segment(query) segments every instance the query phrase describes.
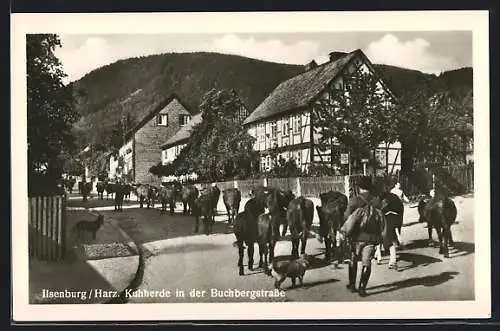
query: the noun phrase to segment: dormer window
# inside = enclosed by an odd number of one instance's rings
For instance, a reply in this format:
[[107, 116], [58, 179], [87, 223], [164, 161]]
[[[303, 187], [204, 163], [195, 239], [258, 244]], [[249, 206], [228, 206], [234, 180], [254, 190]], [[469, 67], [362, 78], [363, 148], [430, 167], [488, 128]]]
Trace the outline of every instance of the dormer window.
[[160, 126], [168, 126], [168, 114], [159, 114], [157, 117], [157, 125]]
[[180, 126], [184, 126], [188, 124], [191, 118], [189, 115], [179, 115], [179, 124]]

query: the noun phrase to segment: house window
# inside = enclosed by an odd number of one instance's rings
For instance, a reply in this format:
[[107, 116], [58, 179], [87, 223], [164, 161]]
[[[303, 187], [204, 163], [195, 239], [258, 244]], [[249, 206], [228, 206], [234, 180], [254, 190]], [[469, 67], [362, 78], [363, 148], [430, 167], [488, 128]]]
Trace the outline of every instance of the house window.
[[265, 128], [264, 124], [259, 124], [257, 127], [257, 132], [258, 142], [264, 142], [265, 140]]
[[276, 139], [277, 135], [277, 125], [276, 121], [272, 122], [271, 123], [271, 139], [274, 140]]
[[302, 166], [301, 165], [301, 151], [299, 151], [295, 153], [295, 160], [298, 167]]
[[191, 118], [189, 115], [179, 115], [179, 124], [180, 126], [184, 126], [188, 124]]
[[162, 126], [168, 126], [168, 114], [159, 114], [157, 117], [157, 125]]
[[301, 115], [297, 115], [292, 117], [292, 130], [294, 134], [296, 134], [300, 133], [301, 129]]
[[284, 136], [288, 136], [289, 134], [290, 126], [288, 118], [286, 118], [282, 120], [282, 135]]

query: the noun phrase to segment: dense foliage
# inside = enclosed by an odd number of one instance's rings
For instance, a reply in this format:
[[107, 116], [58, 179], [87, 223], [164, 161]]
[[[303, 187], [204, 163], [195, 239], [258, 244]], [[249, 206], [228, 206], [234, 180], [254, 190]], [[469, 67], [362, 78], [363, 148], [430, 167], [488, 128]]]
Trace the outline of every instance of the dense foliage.
[[467, 142], [473, 138], [473, 117], [472, 88], [461, 86], [449, 89], [433, 90], [424, 84], [415, 87], [412, 93], [407, 93], [400, 98], [400, 139], [403, 145], [404, 152], [407, 156], [404, 163], [407, 168], [411, 168], [415, 162], [438, 163], [442, 164], [464, 162], [466, 146]]
[[359, 68], [344, 76], [343, 88], [333, 89], [328, 99], [321, 99], [317, 103], [312, 114], [315, 125], [315, 131], [321, 135], [319, 142], [322, 149], [333, 148], [333, 142], [338, 143], [342, 146], [347, 146], [351, 152], [352, 164], [354, 169], [361, 168], [361, 158], [374, 159], [374, 150], [381, 142], [392, 143], [397, 139], [397, 126], [399, 119], [397, 112], [396, 101], [390, 94], [384, 93], [377, 77]]
[[62, 79], [66, 76], [59, 60], [54, 54], [55, 48], [62, 46], [59, 37], [53, 34], [31, 34], [26, 36], [27, 76], [27, 98], [28, 176], [29, 190], [30, 194], [45, 194], [55, 191], [60, 181], [64, 166], [66, 155], [73, 153], [75, 148], [74, 140], [71, 129], [73, 124], [78, 118], [78, 114], [73, 107], [71, 89], [63, 85]]
[[213, 89], [205, 95], [200, 106], [202, 113], [202, 122], [194, 128], [193, 132], [186, 146], [172, 163], [159, 171], [152, 170], [157, 174], [166, 176], [171, 175], [180, 175], [196, 173], [201, 180], [216, 181], [232, 178], [245, 178], [258, 171], [259, 160], [258, 153], [253, 150], [254, 138], [249, 135], [235, 117], [243, 105], [235, 91]]

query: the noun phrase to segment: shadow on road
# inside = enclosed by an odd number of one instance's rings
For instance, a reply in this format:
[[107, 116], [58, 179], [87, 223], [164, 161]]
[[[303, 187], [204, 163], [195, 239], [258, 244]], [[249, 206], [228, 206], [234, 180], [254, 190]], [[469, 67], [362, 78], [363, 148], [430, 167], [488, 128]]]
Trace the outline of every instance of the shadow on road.
[[408, 270], [420, 266], [427, 266], [433, 263], [440, 262], [443, 260], [429, 256], [420, 254], [406, 252], [402, 252], [398, 254], [398, 267], [397, 271], [400, 272]]
[[[116, 220], [122, 229], [126, 231], [135, 241], [141, 244], [151, 242], [181, 237], [187, 237], [201, 235], [205, 235], [203, 232], [203, 222], [200, 220], [198, 232], [194, 233], [195, 227], [195, 218], [190, 216], [185, 216], [177, 214], [172, 216], [168, 214], [162, 215], [155, 209], [144, 209], [129, 209], [121, 213], [116, 213], [112, 211], [102, 211], [106, 218], [112, 218]], [[212, 228], [212, 232], [209, 236], [216, 234], [231, 234], [233, 229], [229, 229], [226, 222], [216, 221]]]
[[[461, 256], [465, 256], [474, 253], [475, 249], [474, 243], [466, 242], [454, 242], [454, 244], [449, 246], [449, 252], [450, 258], [458, 257]], [[432, 247], [438, 250], [439, 248], [439, 242], [433, 241], [432, 246], [429, 246], [428, 239], [419, 239], [413, 241], [409, 243], [404, 246], [404, 251], [415, 249]]]
[[[340, 281], [337, 279], [329, 279], [327, 280], [323, 280], [311, 282], [307, 282], [307, 280], [304, 280], [304, 286], [302, 286], [306, 289], [308, 289], [315, 286], [321, 285], [335, 283]], [[304, 278], [307, 279], [307, 273]]]
[[[294, 288], [292, 284], [291, 285], [291, 280], [289, 279], [284, 282], [290, 282], [290, 285], [286, 287], [283, 287], [283, 289], [288, 291], [291, 290], [298, 290], [302, 289], [306, 290], [315, 286], [334, 283], [340, 281], [337, 279], [332, 279], [324, 280], [309, 282], [307, 280], [307, 272], [304, 278], [304, 282], [302, 286], [300, 284], [297, 278], [297, 284]], [[291, 301], [293, 300], [288, 300]]]
[[413, 287], [418, 286], [433, 287], [444, 283], [452, 279], [460, 273], [457, 272], [444, 272], [434, 275], [421, 277], [411, 278], [387, 284], [380, 285], [367, 288], [369, 295], [374, 295], [389, 292], [395, 291], [400, 289]]

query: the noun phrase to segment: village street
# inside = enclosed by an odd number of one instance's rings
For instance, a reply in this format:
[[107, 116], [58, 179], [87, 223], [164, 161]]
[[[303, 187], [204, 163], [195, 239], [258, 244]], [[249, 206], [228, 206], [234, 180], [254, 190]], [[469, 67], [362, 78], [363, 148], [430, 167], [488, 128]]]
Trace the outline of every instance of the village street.
[[[437, 247], [427, 247], [427, 230], [424, 223], [418, 223], [417, 209], [406, 206], [402, 236], [405, 246], [399, 253], [398, 271], [387, 269], [388, 256], [378, 266], [374, 260], [372, 274], [367, 289], [369, 296], [362, 298], [346, 290], [347, 278], [347, 265], [341, 264], [338, 269], [323, 261], [323, 245], [315, 238], [309, 238], [306, 253], [313, 256], [311, 269], [305, 274], [304, 286], [290, 289], [291, 281], [287, 280], [281, 285], [286, 292], [285, 297], [273, 298], [224, 298], [212, 296], [211, 289], [224, 290], [273, 290], [273, 279], [263, 274], [261, 268], [250, 272], [246, 267], [248, 259], [245, 252], [245, 276], [239, 276], [237, 265], [237, 248], [233, 247], [234, 235], [226, 229], [224, 213], [220, 203], [213, 235], [194, 234], [194, 217], [182, 216], [180, 203], [174, 215], [161, 215], [158, 209], [142, 209], [126, 206], [122, 212], [102, 211], [106, 218], [114, 219], [144, 250], [146, 259], [143, 281], [135, 295], [145, 291], [170, 291], [171, 297], [131, 297], [129, 303], [160, 302], [225, 302], [294, 301], [348, 301], [367, 300], [374, 301], [401, 300], [474, 300], [474, 227], [473, 196], [454, 197], [458, 211], [457, 222], [452, 228], [455, 245], [450, 251], [450, 259], [445, 259], [439, 255]], [[290, 255], [291, 241], [283, 240], [277, 243], [276, 256]], [[255, 265], [259, 262], [257, 244], [255, 250]], [[196, 297], [189, 296], [192, 289], [199, 290]], [[180, 296], [180, 291], [184, 291], [184, 297]], [[434, 239], [437, 243], [437, 236], [434, 232]]]

